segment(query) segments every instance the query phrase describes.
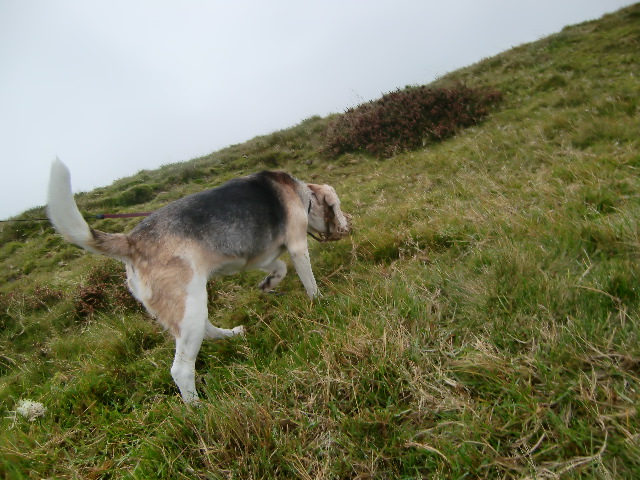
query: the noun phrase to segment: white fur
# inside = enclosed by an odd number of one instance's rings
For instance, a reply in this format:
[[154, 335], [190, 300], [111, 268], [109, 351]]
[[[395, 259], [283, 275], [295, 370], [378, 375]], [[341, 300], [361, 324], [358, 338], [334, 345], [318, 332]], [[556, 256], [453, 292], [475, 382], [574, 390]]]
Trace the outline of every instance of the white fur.
[[90, 246], [91, 234], [89, 226], [78, 209], [73, 196], [70, 178], [70, 173], [67, 167], [57, 158], [52, 164], [48, 191], [47, 208], [48, 216], [58, 231], [66, 240], [94, 253], [102, 253], [95, 250]]
[[195, 361], [204, 338], [207, 319], [206, 277], [195, 275], [187, 287], [187, 298], [185, 304], [184, 316], [180, 324], [180, 332], [176, 339], [176, 347], [174, 360], [171, 370], [171, 374], [180, 391], [182, 397], [186, 403], [193, 403], [199, 401], [195, 385]]
[[183, 400], [187, 403], [197, 404], [199, 400], [195, 385], [195, 362], [203, 340], [214, 340], [227, 338], [244, 333], [244, 327], [240, 326], [230, 329], [223, 329], [213, 326], [208, 319], [206, 284], [207, 280], [206, 276], [195, 274], [186, 288], [187, 294], [184, 315], [180, 325], [180, 332], [176, 339], [176, 346], [174, 360], [171, 370], [171, 374], [180, 391]]
[[287, 266], [282, 260], [276, 259], [269, 265], [261, 269], [269, 274], [259, 285], [262, 290], [267, 292], [273, 290], [283, 279], [286, 275], [287, 271]]
[[290, 250], [290, 257], [296, 271], [305, 288], [307, 293], [310, 298], [321, 297], [311, 266], [308, 250], [306, 247], [306, 237], [305, 239], [305, 248], [295, 249]]

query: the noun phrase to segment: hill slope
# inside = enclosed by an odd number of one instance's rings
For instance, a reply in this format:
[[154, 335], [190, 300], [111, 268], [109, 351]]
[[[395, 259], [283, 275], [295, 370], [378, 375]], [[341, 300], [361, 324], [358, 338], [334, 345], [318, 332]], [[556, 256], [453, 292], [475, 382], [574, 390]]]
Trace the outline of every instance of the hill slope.
[[[246, 339], [204, 345], [200, 354], [198, 386], [206, 402], [196, 411], [182, 405], [170, 376], [173, 343], [132, 301], [122, 283], [121, 266], [64, 244], [45, 223], [29, 222], [3, 227], [0, 254], [0, 476], [8, 478], [496, 478], [636, 478], [640, 472], [640, 345], [638, 340], [640, 225], [640, 133], [638, 62], [640, 4], [595, 21], [567, 28], [556, 35], [519, 47], [439, 79], [433, 87], [455, 83], [496, 88], [505, 96], [500, 110], [481, 123], [444, 142], [382, 161], [351, 153], [330, 161], [318, 156], [330, 118], [312, 118], [291, 129], [258, 138], [193, 161], [144, 172], [78, 197], [82, 211], [149, 211], [183, 195], [262, 168], [282, 168], [303, 179], [331, 183], [341, 195], [344, 210], [353, 214], [356, 232], [348, 242], [311, 246], [312, 264], [325, 298], [310, 304], [293, 272], [281, 285], [282, 296], [263, 296], [254, 287], [262, 275], [252, 273], [213, 281], [210, 291], [210, 317], [219, 326], [248, 325]], [[13, 414], [20, 398], [42, 402], [48, 411], [32, 422]], [[103, 230], [123, 231], [135, 224], [136, 219], [94, 221]], [[22, 216], [36, 218], [44, 213], [35, 209]]]

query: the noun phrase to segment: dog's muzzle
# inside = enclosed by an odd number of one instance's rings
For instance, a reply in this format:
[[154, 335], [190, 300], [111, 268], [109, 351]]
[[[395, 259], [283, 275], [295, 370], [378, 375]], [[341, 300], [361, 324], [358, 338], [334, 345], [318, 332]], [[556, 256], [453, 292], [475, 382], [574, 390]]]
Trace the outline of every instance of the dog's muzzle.
[[352, 216], [345, 213], [342, 214], [345, 220], [345, 224], [341, 225], [337, 219], [334, 210], [327, 207], [325, 210], [324, 220], [326, 228], [325, 232], [319, 232], [316, 234], [309, 233], [310, 236], [319, 242], [337, 241], [345, 237], [351, 233], [352, 223]]

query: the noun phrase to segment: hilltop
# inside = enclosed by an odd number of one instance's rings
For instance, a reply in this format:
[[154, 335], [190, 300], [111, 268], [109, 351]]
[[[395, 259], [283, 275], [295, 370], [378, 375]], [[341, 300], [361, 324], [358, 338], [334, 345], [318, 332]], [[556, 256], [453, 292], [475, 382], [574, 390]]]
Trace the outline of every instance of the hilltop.
[[[24, 222], [0, 227], [0, 478], [328, 478], [637, 478], [640, 473], [640, 344], [638, 337], [640, 297], [640, 133], [639, 87], [640, 7], [639, 3], [596, 21], [579, 24], [444, 76], [428, 87], [467, 86], [501, 91], [501, 104], [482, 121], [444, 140], [384, 158], [353, 151], [330, 158], [323, 154], [326, 132], [337, 116], [310, 118], [289, 129], [262, 136], [197, 159], [138, 174], [77, 197], [81, 210], [88, 213], [150, 211], [182, 196], [260, 169], [283, 169], [304, 180], [332, 184], [341, 196], [343, 209], [353, 215], [355, 232], [348, 242], [311, 246], [312, 265], [324, 298], [310, 303], [292, 267], [277, 296], [260, 294], [255, 287], [263, 275], [251, 273], [211, 281], [209, 306], [212, 323], [222, 326], [247, 325], [247, 338], [203, 345], [197, 366], [203, 406], [197, 411], [183, 405], [169, 374], [174, 343], [127, 294], [121, 264], [80, 251], [57, 237], [46, 222]], [[21, 398], [42, 402], [47, 411], [31, 422], [14, 413]], [[128, 231], [138, 220], [91, 220], [93, 226], [108, 231]], [[41, 218], [44, 209], [33, 209], [19, 218]]]

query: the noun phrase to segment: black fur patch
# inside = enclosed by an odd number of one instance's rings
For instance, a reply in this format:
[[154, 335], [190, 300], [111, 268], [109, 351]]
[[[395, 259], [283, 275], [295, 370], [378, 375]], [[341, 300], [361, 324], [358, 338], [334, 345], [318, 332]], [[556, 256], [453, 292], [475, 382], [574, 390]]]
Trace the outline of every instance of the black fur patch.
[[286, 212], [273, 180], [283, 184], [281, 176], [286, 175], [289, 182], [296, 182], [293, 178], [283, 173], [263, 172], [249, 176], [232, 180], [216, 188], [191, 195], [178, 200], [164, 207], [145, 219], [131, 232], [130, 236], [153, 237], [159, 238], [164, 234], [169, 233], [194, 239], [210, 249], [226, 255], [250, 258], [266, 251], [285, 230]]

